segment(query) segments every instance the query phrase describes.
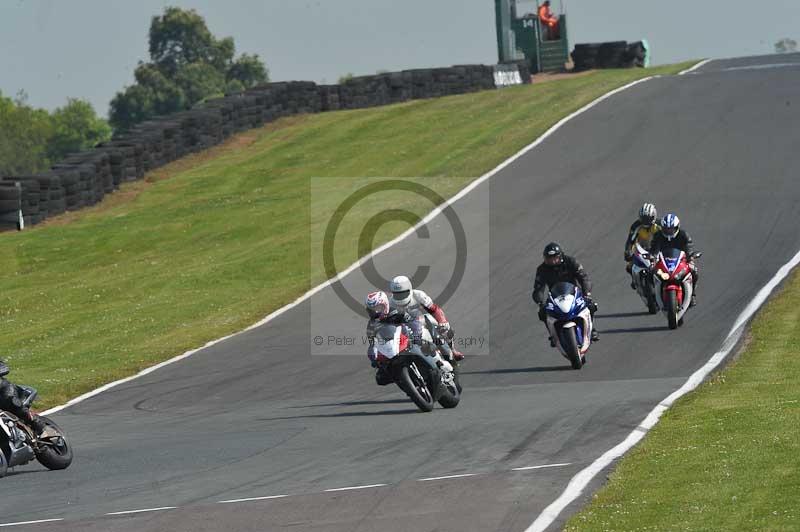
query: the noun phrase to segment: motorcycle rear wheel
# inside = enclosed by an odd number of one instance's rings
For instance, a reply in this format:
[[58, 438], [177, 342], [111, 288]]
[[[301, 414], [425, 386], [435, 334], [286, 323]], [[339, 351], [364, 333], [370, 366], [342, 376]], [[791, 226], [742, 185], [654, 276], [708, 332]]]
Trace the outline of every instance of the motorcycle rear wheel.
[[59, 433], [59, 437], [51, 438], [52, 445], [41, 444], [39, 450], [36, 454], [36, 457], [39, 462], [50, 470], [59, 470], [66, 469], [71, 463], [73, 459], [73, 454], [72, 449], [68, 441], [60, 427], [48, 417], [40, 416], [40, 419], [45, 422], [48, 426], [54, 429]]
[[668, 324], [669, 329], [676, 329], [678, 326], [678, 320], [677, 315], [678, 311], [677, 294], [673, 289], [668, 292], [667, 306], [667, 310]]
[[423, 377], [421, 381], [415, 372], [411, 369], [410, 365], [403, 365], [400, 370], [400, 381], [401, 387], [420, 410], [424, 412], [429, 412], [433, 410], [435, 403], [428, 385]]
[[561, 333], [564, 340], [563, 346], [571, 363], [573, 369], [580, 370], [583, 364], [577, 343], [577, 339], [574, 330], [571, 329]]

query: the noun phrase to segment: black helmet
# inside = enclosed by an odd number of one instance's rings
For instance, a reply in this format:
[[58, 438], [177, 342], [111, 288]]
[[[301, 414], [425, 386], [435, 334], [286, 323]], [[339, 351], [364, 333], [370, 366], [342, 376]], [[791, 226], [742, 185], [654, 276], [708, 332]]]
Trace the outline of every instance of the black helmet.
[[10, 371], [10, 369], [6, 363], [1, 358], [0, 360], [0, 377], [3, 377], [7, 375]]
[[546, 263], [551, 265], [560, 264], [563, 260], [563, 252], [559, 244], [552, 242], [544, 247], [543, 255]]

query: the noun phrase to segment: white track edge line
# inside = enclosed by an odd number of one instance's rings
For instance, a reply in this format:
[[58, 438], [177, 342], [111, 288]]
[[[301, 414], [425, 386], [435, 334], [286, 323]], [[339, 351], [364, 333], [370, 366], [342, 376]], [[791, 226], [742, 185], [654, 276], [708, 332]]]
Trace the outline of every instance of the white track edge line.
[[177, 509], [177, 506], [166, 506], [164, 507], [160, 507], [143, 509], [111, 512], [104, 514], [108, 516], [123, 515], [150, 512]]
[[242, 330], [208, 342], [202, 346], [145, 369], [134, 375], [104, 385], [70, 400], [66, 403], [42, 412], [46, 416], [74, 405], [110, 389], [182, 360], [202, 350], [263, 325], [300, 304], [325, 288], [340, 280], [372, 258], [408, 237], [467, 194], [484, 182], [538, 146], [568, 122], [599, 104], [610, 97], [637, 85], [651, 80], [654, 76], [648, 76], [612, 90], [600, 96], [557, 122], [535, 140], [485, 174], [473, 181], [441, 205], [437, 207], [415, 225], [397, 237], [361, 258], [337, 276], [314, 287], [294, 301], [274, 311], [259, 321]]
[[680, 76], [693, 72], [698, 69], [710, 62], [713, 59], [704, 59], [691, 67], [678, 73], [679, 77]]
[[663, 413], [679, 398], [693, 390], [723, 361], [736, 345], [744, 331], [746, 324], [774, 290], [800, 262], [800, 250], [790, 261], [783, 265], [767, 284], [763, 286], [741, 313], [723, 342], [722, 348], [713, 355], [705, 365], [692, 374], [682, 386], [657, 405], [636, 428], [619, 444], [607, 451], [591, 464], [573, 476], [563, 493], [545, 509], [526, 530], [526, 532], [544, 532], [567, 506], [580, 496], [591, 480], [601, 471], [637, 444], [658, 421]]
[[266, 496], [252, 497], [237, 499], [231, 499], [227, 500], [217, 501], [217, 504], [221, 504], [238, 503], [245, 502], [266, 500], [273, 499], [278, 499], [287, 497], [290, 495], [274, 495], [270, 496]]
[[541, 469], [549, 468], [562, 467], [572, 465], [572, 463], [558, 463], [556, 464], [551, 464], [531, 466], [513, 468], [512, 471], [523, 471]]
[[8, 527], [35, 524], [52, 522], [63, 521], [63, 518], [56, 518], [52, 519], [47, 519], [28, 521], [19, 522], [7, 523], [0, 524], [0, 527]]

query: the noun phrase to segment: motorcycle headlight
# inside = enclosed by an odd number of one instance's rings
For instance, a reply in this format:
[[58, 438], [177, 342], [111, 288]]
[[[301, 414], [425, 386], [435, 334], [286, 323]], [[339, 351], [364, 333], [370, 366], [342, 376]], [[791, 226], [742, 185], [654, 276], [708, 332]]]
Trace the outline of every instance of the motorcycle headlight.
[[684, 271], [677, 272], [675, 275], [675, 280], [680, 282], [684, 278], [686, 274], [686, 270], [682, 270]]
[[669, 279], [670, 277], [670, 275], [664, 271], [662, 270], [657, 270], [657, 274], [661, 279], [665, 281]]

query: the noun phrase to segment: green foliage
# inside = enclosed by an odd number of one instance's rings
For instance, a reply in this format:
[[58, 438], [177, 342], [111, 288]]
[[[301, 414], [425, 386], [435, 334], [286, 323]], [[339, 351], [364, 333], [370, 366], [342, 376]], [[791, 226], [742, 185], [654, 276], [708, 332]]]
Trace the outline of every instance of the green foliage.
[[97, 117], [93, 108], [88, 102], [78, 99], [69, 99], [65, 106], [57, 109], [51, 114], [45, 110], [32, 108], [27, 102], [27, 96], [21, 92], [16, 99], [5, 97], [0, 93], [0, 175], [17, 175], [42, 171], [69, 153], [86, 149], [110, 137], [110, 128], [105, 121]]
[[338, 78], [338, 84], [342, 84], [354, 78], [354, 74], [352, 72], [348, 72]]
[[16, 99], [6, 98], [0, 92], [0, 175], [11, 175], [39, 171], [47, 168], [49, 163], [47, 156], [47, 144], [52, 132], [52, 125], [47, 111], [33, 108], [27, 104], [27, 97], [22, 91]]
[[798, 43], [794, 39], [788, 38], [783, 38], [775, 43], [774, 45], [776, 53], [791, 53], [796, 52], [798, 47]]
[[111, 102], [109, 117], [114, 129], [125, 130], [137, 123], [157, 115], [167, 114], [191, 107], [207, 98], [221, 95], [228, 91], [238, 91], [268, 81], [268, 71], [257, 55], [243, 54], [235, 59], [235, 44], [231, 37], [216, 39], [206, 25], [205, 20], [194, 10], [185, 10], [175, 7], [167, 7], [163, 14], [152, 18], [149, 33], [149, 43], [150, 63], [140, 63], [135, 72], [135, 84], [117, 93]]
[[56, 161], [72, 153], [90, 148], [101, 142], [111, 138], [111, 129], [106, 121], [97, 117], [93, 108], [88, 101], [73, 98], [69, 98], [66, 105], [55, 110], [51, 115], [52, 135], [47, 146], [48, 158], [52, 161]]
[[224, 94], [226, 83], [224, 75], [209, 64], [200, 62], [196, 62], [181, 67], [174, 81], [186, 97], [187, 102], [193, 104], [211, 96], [219, 96]]
[[265, 66], [257, 54], [250, 55], [245, 53], [232, 63], [227, 73], [227, 79], [230, 81], [239, 81], [244, 88], [249, 88], [268, 81], [268, 72]]

